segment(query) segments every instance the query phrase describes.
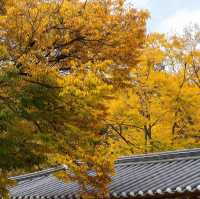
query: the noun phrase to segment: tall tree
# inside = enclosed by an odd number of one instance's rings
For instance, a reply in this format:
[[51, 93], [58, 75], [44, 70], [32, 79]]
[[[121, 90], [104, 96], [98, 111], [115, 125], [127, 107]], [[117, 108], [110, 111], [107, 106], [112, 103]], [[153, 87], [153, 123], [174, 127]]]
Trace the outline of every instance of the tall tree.
[[[108, 113], [107, 105], [115, 89], [127, 87], [131, 82], [130, 71], [134, 68], [144, 42], [147, 13], [133, 8], [126, 8], [123, 1], [111, 0], [107, 1], [91, 0], [86, 2], [75, 0], [52, 1], [34, 0], [11, 0], [5, 2], [5, 9], [0, 17], [0, 130], [0, 155], [1, 181], [5, 182], [6, 173], [14, 174], [20, 172], [33, 170], [45, 166], [66, 163], [75, 175], [68, 177], [79, 181], [87, 194], [87, 184], [95, 187], [93, 194], [97, 197], [106, 194], [106, 186], [110, 179], [110, 172], [112, 172], [112, 149], [108, 141], [108, 137], [103, 134], [104, 120]], [[87, 174], [89, 169], [94, 170], [97, 174], [92, 177]]]
[[[133, 153], [159, 151], [187, 147], [192, 147], [199, 146], [199, 101], [198, 74], [194, 74], [194, 66], [191, 61], [191, 53], [188, 46], [195, 45], [185, 37], [180, 37], [175, 36], [166, 40], [164, 35], [154, 34], [147, 36], [145, 44], [138, 62], [135, 68], [131, 70], [132, 83], [131, 87], [117, 94], [110, 107], [110, 115], [107, 122], [110, 132], [117, 137], [110, 142], [119, 148], [118, 153], [123, 155]], [[194, 58], [197, 62], [197, 57]]]

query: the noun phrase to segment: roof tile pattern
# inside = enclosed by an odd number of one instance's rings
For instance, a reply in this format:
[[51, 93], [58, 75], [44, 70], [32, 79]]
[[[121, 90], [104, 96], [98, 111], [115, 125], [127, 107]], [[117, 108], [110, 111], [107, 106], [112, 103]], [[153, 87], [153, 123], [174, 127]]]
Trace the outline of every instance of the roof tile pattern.
[[[127, 198], [148, 197], [152, 197], [164, 194], [168, 194], [171, 195], [179, 193], [185, 193], [200, 192], [200, 149], [195, 149], [191, 150], [187, 150], [172, 152], [158, 153], [128, 157], [123, 157], [117, 160], [115, 164], [116, 174], [112, 177], [112, 181], [108, 188], [109, 188], [111, 198]], [[77, 183], [65, 183], [53, 176], [52, 173], [61, 170], [65, 170], [67, 166], [58, 167], [30, 174], [10, 178], [18, 180], [18, 185], [10, 189], [10, 196], [14, 198], [28, 197], [30, 198], [34, 197], [39, 198], [78, 198], [79, 186]]]

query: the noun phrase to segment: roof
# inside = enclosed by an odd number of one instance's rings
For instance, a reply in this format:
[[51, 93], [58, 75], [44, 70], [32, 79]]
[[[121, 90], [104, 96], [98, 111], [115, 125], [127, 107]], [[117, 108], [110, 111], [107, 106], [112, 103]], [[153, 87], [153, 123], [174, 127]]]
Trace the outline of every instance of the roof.
[[[200, 147], [199, 149], [185, 150], [172, 152], [156, 153], [144, 155], [121, 157], [115, 163], [116, 174], [112, 178], [112, 183], [108, 186], [111, 198], [131, 198], [156, 197], [165, 195], [170, 196], [178, 194], [191, 194], [196, 193], [200, 195]], [[78, 198], [79, 184], [75, 182], [66, 183], [56, 178], [53, 173], [59, 170], [65, 170], [68, 168], [64, 165], [57, 167], [25, 175], [10, 178], [17, 180], [18, 184], [14, 187], [10, 188], [9, 192], [11, 197], [16, 198], [26, 197], [47, 198]]]

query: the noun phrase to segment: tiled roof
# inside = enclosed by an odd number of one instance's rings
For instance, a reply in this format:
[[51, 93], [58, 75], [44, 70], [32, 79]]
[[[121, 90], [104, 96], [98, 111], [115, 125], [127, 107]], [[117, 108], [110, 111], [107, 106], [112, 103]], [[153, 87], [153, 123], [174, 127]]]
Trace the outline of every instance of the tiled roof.
[[[115, 162], [115, 166], [116, 174], [112, 177], [112, 181], [108, 188], [109, 188], [111, 198], [126, 198], [157, 197], [163, 195], [172, 196], [178, 194], [189, 194], [196, 193], [200, 195], [200, 149], [194, 149], [192, 150], [185, 150], [173, 152], [158, 153], [128, 157], [122, 157]], [[65, 183], [53, 176], [52, 173], [61, 170], [65, 170], [67, 166], [61, 166], [30, 174], [10, 178], [18, 181], [18, 185], [10, 189], [10, 196], [16, 198], [26, 197], [47, 198], [78, 198], [79, 186], [76, 182], [72, 183]]]

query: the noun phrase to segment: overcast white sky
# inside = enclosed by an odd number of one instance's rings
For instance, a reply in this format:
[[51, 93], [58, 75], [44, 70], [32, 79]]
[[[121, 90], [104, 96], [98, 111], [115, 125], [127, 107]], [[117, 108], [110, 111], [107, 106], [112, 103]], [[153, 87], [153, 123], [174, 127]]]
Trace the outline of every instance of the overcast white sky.
[[194, 24], [196, 23], [200, 25], [200, 0], [127, 0], [136, 6], [138, 8], [147, 9], [150, 11], [151, 15], [151, 19], [149, 20], [148, 27], [148, 31], [151, 32], [155, 31], [159, 32], [172, 33], [181, 33], [184, 27], [190, 24]]

